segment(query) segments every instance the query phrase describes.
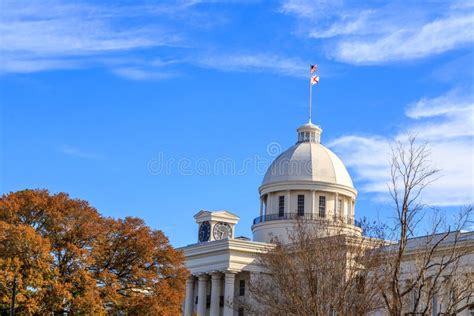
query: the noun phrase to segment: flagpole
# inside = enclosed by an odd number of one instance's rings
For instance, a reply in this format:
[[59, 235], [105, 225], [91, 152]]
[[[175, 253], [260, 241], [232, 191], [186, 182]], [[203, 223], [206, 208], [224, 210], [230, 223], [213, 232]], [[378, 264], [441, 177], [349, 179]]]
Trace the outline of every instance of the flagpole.
[[311, 71], [310, 69], [310, 73], [309, 88], [309, 123], [311, 123], [312, 117], [312, 90], [311, 75]]

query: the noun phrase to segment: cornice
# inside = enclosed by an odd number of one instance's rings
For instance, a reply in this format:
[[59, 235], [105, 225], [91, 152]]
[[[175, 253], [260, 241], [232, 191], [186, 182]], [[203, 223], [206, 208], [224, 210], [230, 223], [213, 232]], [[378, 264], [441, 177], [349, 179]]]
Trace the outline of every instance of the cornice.
[[274, 246], [273, 244], [251, 241], [235, 239], [226, 239], [220, 240], [193, 244], [177, 249], [182, 251], [186, 257], [196, 255], [201, 255], [225, 251], [232, 251], [247, 252], [252, 253], [264, 251]]
[[295, 190], [310, 190], [321, 191], [336, 192], [340, 193], [343, 192], [348, 195], [352, 195], [355, 199], [357, 196], [357, 189], [338, 184], [318, 181], [301, 180], [299, 181], [286, 181], [276, 182], [268, 184], [263, 185], [259, 187], [260, 196], [272, 192], [276, 191]]

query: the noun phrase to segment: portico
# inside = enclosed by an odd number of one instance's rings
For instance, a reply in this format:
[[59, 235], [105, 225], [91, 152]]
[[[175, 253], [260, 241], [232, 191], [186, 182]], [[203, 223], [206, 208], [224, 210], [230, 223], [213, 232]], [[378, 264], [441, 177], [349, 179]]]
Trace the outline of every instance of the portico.
[[244, 290], [252, 273], [256, 273], [260, 271], [255, 261], [257, 253], [268, 250], [274, 245], [243, 239], [238, 237], [193, 244], [181, 249], [186, 257], [186, 266], [190, 271], [191, 275], [186, 282], [186, 295], [183, 307], [183, 314], [187, 316], [192, 314], [215, 316], [239, 316], [239, 309], [233, 304], [235, 298], [241, 296], [245, 297], [249, 294], [239, 295], [243, 292], [248, 293]]
[[234, 311], [231, 305], [234, 296], [235, 288], [235, 281], [238, 271], [213, 271], [210, 273], [201, 273], [197, 276], [193, 275], [188, 278], [186, 285], [186, 296], [184, 310], [184, 315], [187, 316], [196, 313], [199, 315], [205, 315], [216, 316], [221, 315], [228, 316], [233, 315]]

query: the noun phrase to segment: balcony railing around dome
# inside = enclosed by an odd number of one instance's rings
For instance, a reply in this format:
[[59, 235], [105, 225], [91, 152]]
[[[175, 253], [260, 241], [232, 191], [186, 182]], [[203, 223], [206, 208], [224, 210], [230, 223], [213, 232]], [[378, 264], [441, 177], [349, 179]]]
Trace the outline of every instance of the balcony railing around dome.
[[[318, 215], [320, 214], [306, 213], [302, 214], [298, 213], [285, 213], [281, 214], [269, 214], [261, 216], [254, 218], [253, 225], [265, 222], [281, 220], [326, 220], [324, 221], [334, 220], [334, 218], [322, 217]], [[347, 217], [341, 218], [339, 217], [335, 219], [341, 222], [339, 223], [345, 223], [359, 227], [361, 227], [360, 223], [352, 217]]]

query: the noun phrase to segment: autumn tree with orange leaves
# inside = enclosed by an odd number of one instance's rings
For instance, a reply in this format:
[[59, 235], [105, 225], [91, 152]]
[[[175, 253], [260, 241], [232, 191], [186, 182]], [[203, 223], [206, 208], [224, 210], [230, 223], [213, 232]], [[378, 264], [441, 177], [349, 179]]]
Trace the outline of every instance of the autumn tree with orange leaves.
[[141, 219], [130, 217], [118, 220], [102, 216], [84, 200], [71, 199], [66, 193], [51, 194], [46, 190], [25, 190], [5, 195], [0, 198], [0, 311], [9, 311], [15, 289], [15, 313], [20, 314], [45, 314], [55, 312], [65, 312], [73, 314], [90, 314], [99, 315], [123, 313], [131, 314], [172, 315], [179, 314], [184, 294], [185, 279], [188, 273], [183, 264], [183, 256], [170, 245], [166, 237], [161, 231], [150, 229]]

